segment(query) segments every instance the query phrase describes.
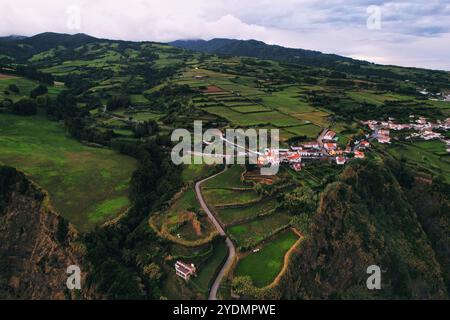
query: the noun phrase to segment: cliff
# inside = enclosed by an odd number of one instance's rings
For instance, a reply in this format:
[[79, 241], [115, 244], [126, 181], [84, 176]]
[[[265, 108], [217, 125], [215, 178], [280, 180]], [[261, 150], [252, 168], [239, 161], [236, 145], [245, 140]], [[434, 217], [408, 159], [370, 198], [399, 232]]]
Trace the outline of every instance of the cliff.
[[0, 166], [0, 299], [75, 299], [85, 296], [82, 290], [68, 290], [66, 286], [67, 274], [67, 267], [71, 265], [78, 265], [82, 272], [82, 284], [85, 277], [83, 273], [82, 259], [84, 250], [82, 244], [78, 240], [78, 232], [51, 208], [47, 194], [23, 175], [12, 168]]

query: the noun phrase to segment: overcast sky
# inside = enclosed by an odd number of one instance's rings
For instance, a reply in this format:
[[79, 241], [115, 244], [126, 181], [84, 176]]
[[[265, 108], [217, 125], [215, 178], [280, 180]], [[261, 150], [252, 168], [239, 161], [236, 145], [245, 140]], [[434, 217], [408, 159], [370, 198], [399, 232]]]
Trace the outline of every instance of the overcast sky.
[[401, 1], [357, 0], [324, 0], [320, 1], [304, 0], [125, 0], [0, 0], [0, 35], [31, 35], [48, 31], [70, 33], [83, 32], [94, 36], [113, 39], [167, 41], [198, 38], [209, 39], [216, 37], [247, 39], [256, 39], [272, 44], [323, 51], [384, 64], [392, 64], [450, 70], [450, 0], [411, 0]]

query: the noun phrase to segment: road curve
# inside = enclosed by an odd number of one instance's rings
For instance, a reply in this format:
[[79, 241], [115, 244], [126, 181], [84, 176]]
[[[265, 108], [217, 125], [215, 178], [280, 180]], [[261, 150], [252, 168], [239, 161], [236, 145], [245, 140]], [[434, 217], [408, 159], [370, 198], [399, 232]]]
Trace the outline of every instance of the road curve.
[[224, 230], [214, 215], [209, 209], [205, 201], [201, 192], [201, 184], [206, 181], [213, 178], [227, 170], [227, 166], [225, 169], [219, 173], [218, 173], [200, 181], [196, 182], [195, 186], [195, 190], [197, 198], [202, 208], [206, 213], [218, 231], [221, 236], [226, 236], [226, 243], [229, 250], [229, 254], [227, 260], [218, 274], [211, 288], [208, 300], [217, 300], [217, 293], [218, 289], [227, 269], [232, 265], [236, 252], [235, 246], [230, 239], [226, 234]]

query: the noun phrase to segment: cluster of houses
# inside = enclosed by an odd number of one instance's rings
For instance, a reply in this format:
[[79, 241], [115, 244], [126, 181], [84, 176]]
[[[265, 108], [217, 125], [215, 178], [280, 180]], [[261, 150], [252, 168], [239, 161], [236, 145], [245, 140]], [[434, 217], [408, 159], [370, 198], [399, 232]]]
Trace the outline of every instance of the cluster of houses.
[[356, 141], [352, 144], [349, 143], [343, 151], [338, 143], [337, 144], [338, 138], [336, 132], [328, 130], [319, 137], [317, 141], [303, 143], [296, 146], [291, 146], [287, 149], [266, 149], [263, 154], [258, 157], [258, 166], [285, 164], [290, 165], [295, 171], [301, 171], [304, 161], [319, 160], [333, 160], [339, 165], [343, 165], [352, 157], [361, 159], [366, 157], [364, 151], [370, 147], [370, 143], [366, 140]]
[[394, 118], [389, 118], [388, 121], [380, 121], [374, 120], [362, 121], [363, 124], [369, 127], [372, 131], [372, 137], [376, 139], [381, 143], [391, 143], [390, 130], [398, 131], [403, 130], [408, 130], [415, 131], [404, 138], [406, 139], [417, 139], [430, 140], [439, 139], [446, 143], [448, 152], [450, 152], [449, 145], [450, 147], [450, 140], [446, 139], [440, 132], [436, 132], [435, 130], [446, 131], [450, 129], [450, 118], [443, 120], [437, 120], [435, 123], [422, 116], [418, 117], [411, 115], [408, 123], [396, 123]]
[[437, 93], [433, 93], [429, 92], [426, 88], [421, 88], [417, 89], [419, 93], [429, 98], [429, 100], [436, 101], [450, 101], [450, 94], [443, 93], [439, 92]]

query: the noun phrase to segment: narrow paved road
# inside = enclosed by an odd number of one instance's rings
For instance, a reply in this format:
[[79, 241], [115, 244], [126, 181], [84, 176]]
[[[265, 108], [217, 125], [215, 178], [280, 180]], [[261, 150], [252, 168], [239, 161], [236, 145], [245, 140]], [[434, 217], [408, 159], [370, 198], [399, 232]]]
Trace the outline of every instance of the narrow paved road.
[[213, 178], [227, 170], [227, 166], [223, 171], [217, 174], [211, 176], [203, 180], [199, 181], [195, 184], [195, 190], [197, 198], [201, 206], [208, 216], [218, 231], [221, 236], [226, 236], [226, 243], [228, 247], [229, 253], [227, 260], [218, 274], [211, 288], [209, 296], [209, 300], [217, 300], [217, 293], [218, 289], [227, 269], [230, 267], [234, 259], [236, 252], [235, 246], [230, 239], [226, 234], [224, 230], [214, 215], [209, 209], [205, 201], [201, 192], [201, 184], [206, 181]]

